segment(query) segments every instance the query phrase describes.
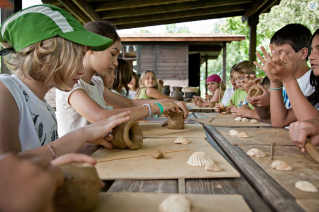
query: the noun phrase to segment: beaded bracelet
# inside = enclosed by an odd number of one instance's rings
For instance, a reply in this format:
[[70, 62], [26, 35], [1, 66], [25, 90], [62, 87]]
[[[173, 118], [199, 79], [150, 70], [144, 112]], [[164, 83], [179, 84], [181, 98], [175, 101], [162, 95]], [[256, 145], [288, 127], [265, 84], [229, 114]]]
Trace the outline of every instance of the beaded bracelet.
[[283, 88], [283, 85], [282, 87], [276, 88], [269, 87], [270, 90], [279, 90]]
[[57, 157], [53, 149], [49, 143], [48, 146], [48, 147], [51, 154], [53, 158], [54, 159], [58, 158]]

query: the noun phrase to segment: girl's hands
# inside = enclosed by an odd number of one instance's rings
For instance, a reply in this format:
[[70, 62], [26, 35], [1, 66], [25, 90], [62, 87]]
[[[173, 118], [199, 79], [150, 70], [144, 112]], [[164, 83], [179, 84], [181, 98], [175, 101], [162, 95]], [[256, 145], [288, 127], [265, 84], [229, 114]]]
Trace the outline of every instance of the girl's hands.
[[53, 166], [59, 165], [73, 163], [88, 163], [94, 165], [96, 164], [96, 160], [91, 157], [87, 155], [76, 153], [68, 153], [70, 154], [63, 155], [59, 157], [54, 160], [51, 161], [51, 165], [55, 165]]
[[291, 124], [290, 123], [289, 131], [289, 135], [291, 139], [302, 152], [306, 152], [305, 146], [305, 142], [307, 137], [309, 137], [311, 141], [311, 143], [315, 146], [319, 144], [319, 123], [318, 118], [314, 119], [313, 119], [305, 121], [298, 121]]
[[94, 144], [98, 144], [110, 149], [112, 149], [112, 146], [109, 141], [112, 140], [110, 136], [106, 134], [110, 133], [113, 128], [120, 124], [129, 120], [130, 111], [128, 111], [109, 117], [109, 118], [90, 125], [83, 127], [84, 132], [85, 133], [83, 134], [88, 136], [87, 142]]

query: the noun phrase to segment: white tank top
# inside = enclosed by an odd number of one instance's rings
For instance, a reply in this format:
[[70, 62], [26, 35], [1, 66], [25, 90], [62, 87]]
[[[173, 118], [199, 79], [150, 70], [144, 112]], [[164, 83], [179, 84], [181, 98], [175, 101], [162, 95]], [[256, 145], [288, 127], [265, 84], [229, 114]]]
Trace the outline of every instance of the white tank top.
[[0, 81], [8, 88], [12, 95], [17, 105], [19, 112], [19, 125], [18, 127], [21, 146], [22, 151], [38, 148], [55, 140], [58, 138], [57, 129], [57, 123], [54, 111], [52, 107], [47, 103], [46, 103], [45, 99], [41, 100], [15, 75], [0, 74]]

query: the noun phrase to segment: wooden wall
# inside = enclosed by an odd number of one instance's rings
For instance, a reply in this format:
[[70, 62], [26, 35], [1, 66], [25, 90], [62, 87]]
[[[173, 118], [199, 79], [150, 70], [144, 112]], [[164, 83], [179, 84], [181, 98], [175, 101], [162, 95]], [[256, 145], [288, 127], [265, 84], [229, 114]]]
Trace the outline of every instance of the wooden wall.
[[164, 84], [168, 84], [172, 87], [173, 86], [177, 86], [188, 87], [188, 44], [156, 44], [152, 44], [138, 44], [137, 63], [137, 70], [139, 74], [148, 69], [152, 70], [156, 73], [157, 77], [164, 80]]

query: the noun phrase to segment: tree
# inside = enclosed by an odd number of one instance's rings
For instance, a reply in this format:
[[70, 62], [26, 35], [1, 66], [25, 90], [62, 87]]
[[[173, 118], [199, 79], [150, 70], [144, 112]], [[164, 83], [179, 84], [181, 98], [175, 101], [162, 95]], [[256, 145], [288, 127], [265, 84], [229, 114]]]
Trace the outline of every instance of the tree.
[[149, 30], [145, 29], [140, 29], [140, 32], [138, 33], [151, 33]]
[[167, 26], [166, 24], [166, 29], [165, 33], [190, 33], [190, 32], [189, 28], [185, 25], [183, 25], [179, 27], [176, 26], [176, 24], [168, 24]]

